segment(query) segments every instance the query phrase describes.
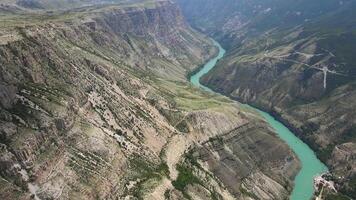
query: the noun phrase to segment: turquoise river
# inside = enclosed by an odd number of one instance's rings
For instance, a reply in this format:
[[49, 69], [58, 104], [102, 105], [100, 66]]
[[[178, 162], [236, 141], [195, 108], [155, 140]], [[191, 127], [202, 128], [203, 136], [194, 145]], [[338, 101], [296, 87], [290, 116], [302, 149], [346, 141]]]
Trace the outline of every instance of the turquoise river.
[[[301, 169], [297, 175], [294, 181], [294, 188], [290, 197], [291, 200], [308, 200], [312, 198], [314, 193], [313, 182], [313, 178], [317, 175], [319, 175], [327, 171], [327, 167], [317, 158], [315, 154], [310, 148], [291, 132], [288, 128], [278, 121], [272, 116], [270, 114], [248, 105], [243, 105], [248, 107], [251, 109], [255, 110], [263, 116], [270, 126], [274, 128], [279, 137], [288, 144], [291, 149], [293, 150], [300, 160], [302, 165]], [[197, 73], [193, 74], [190, 78], [190, 82], [194, 85], [201, 88], [206, 91], [213, 92], [211, 89], [205, 86], [201, 85], [199, 80], [202, 76], [208, 72], [216, 65], [217, 61], [223, 57], [226, 51], [215, 41], [213, 41], [219, 49], [219, 54], [204, 65]]]

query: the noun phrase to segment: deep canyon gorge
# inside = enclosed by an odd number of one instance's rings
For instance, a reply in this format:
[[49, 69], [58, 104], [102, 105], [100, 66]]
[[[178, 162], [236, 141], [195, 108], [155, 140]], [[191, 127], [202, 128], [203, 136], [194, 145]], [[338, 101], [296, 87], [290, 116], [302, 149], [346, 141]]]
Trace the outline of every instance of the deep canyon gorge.
[[[1, 0], [0, 8], [0, 199], [195, 199], [240, 199], [244, 200], [320, 198], [330, 200], [356, 198], [355, 93], [355, 80], [354, 55], [356, 48], [354, 0], [323, 2], [319, 0], [294, 2], [277, 0], [175, 0]], [[329, 184], [318, 184], [314, 194], [313, 178], [328, 169], [330, 173], [322, 177]], [[259, 111], [243, 103], [264, 110]], [[306, 192], [300, 195], [295, 190]]]

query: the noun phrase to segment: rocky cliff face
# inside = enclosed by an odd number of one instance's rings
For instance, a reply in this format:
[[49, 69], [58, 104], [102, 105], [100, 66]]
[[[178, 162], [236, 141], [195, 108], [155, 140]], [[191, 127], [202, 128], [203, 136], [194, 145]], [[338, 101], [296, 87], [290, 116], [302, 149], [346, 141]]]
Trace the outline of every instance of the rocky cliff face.
[[[291, 180], [296, 174], [297, 170], [297, 161], [295, 157], [291, 157], [287, 145], [280, 143], [278, 145], [278, 138], [269, 129], [265, 130], [265, 125], [259, 121], [257, 125], [250, 121], [242, 126], [228, 131], [217, 137], [205, 142], [200, 146], [194, 147], [189, 153], [184, 163], [184, 166], [191, 166], [196, 174], [202, 174], [206, 177], [212, 174], [214, 178], [221, 181], [227, 187], [230, 192], [232, 197], [239, 199], [284, 199], [288, 197], [293, 187]], [[223, 197], [219, 192], [215, 195]]]
[[[292, 181], [299, 169], [299, 161], [286, 145], [272, 131], [256, 114], [244, 109], [240, 105], [225, 98], [214, 99], [215, 95], [210, 96], [211, 100], [207, 100], [185, 92], [177, 100], [178, 106], [187, 112], [183, 119], [179, 120], [176, 126], [179, 130], [189, 134], [182, 136], [174, 136], [170, 141], [180, 145], [190, 146], [183, 153], [178, 145], [173, 145], [174, 152], [182, 152], [183, 157], [177, 166], [178, 173], [171, 173], [171, 177], [174, 177], [172, 184], [181, 194], [171, 191], [169, 193], [172, 199], [192, 198], [197, 199], [284, 199], [288, 197], [293, 187]], [[169, 163], [172, 153], [171, 147], [165, 151]]]
[[[228, 2], [223, 0], [215, 2], [203, 3], [199, 0], [189, 1], [180, 0], [185, 12], [194, 25], [216, 37], [228, 49], [227, 54], [211, 72], [201, 80], [215, 90], [273, 113], [293, 129], [306, 142], [316, 151], [320, 159], [329, 165], [336, 178], [341, 192], [354, 198], [354, 191], [350, 188], [355, 172], [353, 143], [355, 142], [355, 104], [353, 100], [355, 96], [355, 79], [354, 54], [356, 47], [356, 42], [354, 33], [355, 27], [354, 16], [355, 1], [330, 1], [326, 4], [318, 1], [311, 2], [291, 2], [267, 1], [263, 3], [259, 1], [242, 1]], [[342, 148], [347, 156], [347, 161], [337, 161], [335, 155], [339, 153]], [[209, 18], [210, 14], [223, 16]], [[210, 9], [198, 9], [199, 5]]]
[[[135, 4], [86, 7], [75, 11], [34, 12], [21, 10], [22, 15], [4, 15], [0, 38], [0, 153], [0, 199], [163, 199], [167, 198], [176, 199], [188, 198], [199, 199], [204, 194], [211, 198], [225, 199], [248, 195], [245, 191], [262, 190], [266, 192], [250, 198], [260, 199], [267, 195], [271, 198], [287, 196], [291, 188], [291, 182], [298, 168], [298, 161], [293, 154], [256, 115], [242, 110], [239, 106], [224, 98], [208, 95], [188, 86], [184, 79], [188, 71], [204, 62], [217, 51], [209, 40], [189, 27], [184, 21], [176, 5], [168, 1], [150, 2]], [[226, 133], [250, 140], [248, 147], [263, 152], [275, 144], [283, 149], [283, 153], [271, 157], [268, 170], [259, 166], [262, 156], [257, 151], [249, 155], [256, 157], [248, 163], [254, 166], [253, 171], [245, 170], [246, 180], [240, 175], [238, 183], [245, 189], [238, 189], [222, 177], [213, 177], [216, 167], [207, 165], [205, 172], [209, 174], [210, 179], [204, 179], [205, 175], [194, 174], [199, 183], [190, 182], [182, 186], [181, 178], [186, 174], [179, 166], [185, 166], [186, 172], [193, 172], [194, 166], [186, 166], [185, 156], [194, 145], [198, 151], [211, 148], [201, 143]], [[252, 141], [248, 131], [233, 131], [246, 123], [257, 124], [249, 126], [259, 130]], [[249, 152], [241, 153], [231, 146], [234, 159], [244, 159]], [[268, 187], [254, 184], [254, 176], [268, 181]], [[221, 162], [214, 158], [202, 157], [204, 161]], [[234, 142], [226, 138], [226, 145], [235, 146]], [[260, 147], [259, 137], [266, 142]], [[247, 163], [233, 169], [237, 171]]]

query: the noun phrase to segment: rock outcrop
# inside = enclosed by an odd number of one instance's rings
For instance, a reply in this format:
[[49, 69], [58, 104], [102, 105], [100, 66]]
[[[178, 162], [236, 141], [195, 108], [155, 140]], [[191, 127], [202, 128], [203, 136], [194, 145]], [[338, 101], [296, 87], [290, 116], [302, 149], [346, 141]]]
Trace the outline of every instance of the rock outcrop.
[[[227, 51], [226, 56], [219, 62], [217, 67], [212, 70], [202, 79], [203, 83], [216, 91], [265, 110], [273, 114], [287, 125], [313, 149], [324, 163], [328, 164], [339, 183], [346, 182], [352, 182], [355, 172], [354, 167], [341, 167], [345, 165], [332, 158], [333, 153], [338, 151], [338, 147], [355, 142], [355, 87], [355, 56], [356, 42], [354, 32], [355, 22], [351, 19], [355, 18], [355, 1], [312, 1], [258, 1], [226, 1], [178, 0], [190, 22], [196, 27], [215, 37], [224, 47]], [[354, 148], [347, 148], [347, 153], [353, 155], [349, 159], [350, 164], [354, 162]], [[341, 183], [337, 188], [341, 191], [345, 190]], [[349, 190], [345, 195], [356, 193]], [[336, 165], [340, 166], [337, 171], [333, 169]]]
[[[215, 54], [216, 49], [208, 38], [190, 28], [184, 21], [177, 6], [169, 1], [143, 1], [136, 3], [87, 6], [65, 11], [61, 10], [21, 9], [10, 15], [1, 16], [0, 49], [0, 175], [0, 199], [142, 199], [187, 198], [199, 196], [197, 190], [216, 191], [222, 196], [231, 197], [242, 195], [240, 191], [227, 189], [222, 186], [226, 181], [216, 178], [212, 179], [213, 184], [205, 183], [199, 186], [189, 184], [183, 188], [171, 183], [182, 176], [179, 166], [183, 163], [185, 153], [193, 146], [251, 121], [259, 121], [267, 131], [260, 130], [259, 134], [268, 137], [266, 148], [279, 144], [286, 151], [274, 160], [280, 162], [273, 165], [283, 168], [286, 164], [285, 159], [293, 157], [293, 173], [297, 171], [298, 163], [293, 154], [255, 114], [244, 111], [238, 105], [218, 96], [211, 96], [189, 86], [185, 79], [186, 74]], [[256, 170], [254, 177], [268, 180], [268, 191], [273, 191], [273, 197], [284, 197], [288, 194], [293, 176], [279, 170], [267, 171], [263, 169]], [[252, 183], [250, 179], [246, 184], [246, 191]], [[260, 149], [255, 141], [250, 144]]]

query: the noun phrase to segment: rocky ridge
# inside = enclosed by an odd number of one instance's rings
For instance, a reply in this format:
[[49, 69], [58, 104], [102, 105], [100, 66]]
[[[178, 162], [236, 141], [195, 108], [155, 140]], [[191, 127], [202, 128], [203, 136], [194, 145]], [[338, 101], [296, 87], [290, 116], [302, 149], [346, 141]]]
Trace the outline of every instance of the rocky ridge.
[[[355, 137], [355, 104], [353, 100], [355, 96], [355, 77], [354, 56], [356, 45], [354, 32], [355, 28], [354, 16], [355, 1], [298, 1], [240, 1], [228, 2], [223, 0], [217, 1], [204, 1], [196, 0], [190, 1], [180, 0], [179, 3], [182, 7], [184, 13], [193, 26], [215, 37], [227, 50], [227, 54], [209, 74], [202, 78], [203, 83], [216, 91], [265, 110], [273, 114], [291, 128], [300, 137], [314, 149], [321, 160], [329, 166], [338, 190], [341, 194], [337, 197], [331, 195], [330, 199], [341, 198], [355, 198], [354, 184], [355, 180], [355, 151], [354, 147]], [[336, 154], [344, 159], [338, 160]]]
[[[285, 198], [291, 190], [293, 178], [298, 169], [298, 161], [289, 149], [257, 115], [241, 108], [238, 104], [217, 95], [210, 95], [191, 87], [185, 80], [185, 75], [195, 66], [202, 64], [216, 52], [210, 41], [187, 25], [176, 5], [169, 1], [161, 1], [121, 7], [113, 5], [87, 8], [77, 11], [41, 14], [30, 12], [20, 16], [4, 16], [0, 38], [0, 89], [1, 102], [0, 111], [0, 170], [0, 198], [5, 199], [164, 199], [194, 198], [229, 199], [239, 197], [249, 199], [274, 198]], [[232, 166], [247, 156], [256, 157], [233, 168], [239, 187], [233, 186], [232, 181], [220, 176], [213, 163], [223, 163], [228, 161], [219, 159], [228, 155]], [[257, 152], [266, 152], [271, 146], [278, 147], [280, 154], [262, 155], [269, 160], [264, 168], [259, 165], [263, 156]], [[214, 154], [204, 156], [201, 152], [210, 148]], [[257, 179], [266, 180], [267, 184], [254, 184]], [[240, 137], [242, 142], [235, 142], [229, 137]], [[219, 146], [229, 146], [229, 151], [219, 150]], [[240, 168], [244, 168], [244, 174], [237, 173]], [[258, 191], [256, 196], [250, 196], [253, 191]], [[249, 129], [238, 128], [248, 124]], [[194, 177], [187, 182], [186, 175]], [[214, 145], [215, 137], [220, 141]]]

